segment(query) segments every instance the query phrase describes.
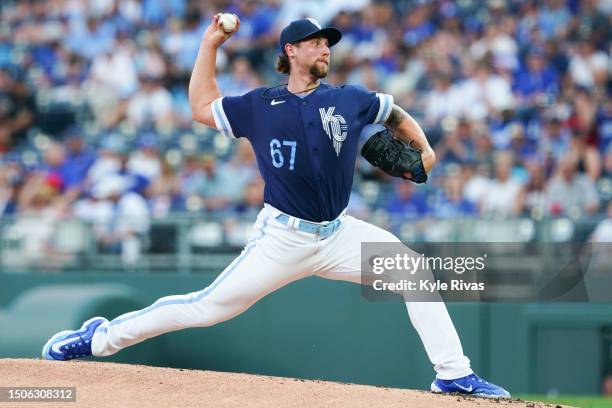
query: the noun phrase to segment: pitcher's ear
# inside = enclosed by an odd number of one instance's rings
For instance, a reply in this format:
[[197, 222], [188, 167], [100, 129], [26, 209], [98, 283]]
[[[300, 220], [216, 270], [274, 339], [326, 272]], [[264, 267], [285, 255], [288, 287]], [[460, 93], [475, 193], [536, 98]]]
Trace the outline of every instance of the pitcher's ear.
[[295, 56], [295, 52], [296, 44], [287, 43], [286, 45], [285, 43], [285, 53], [289, 56]]

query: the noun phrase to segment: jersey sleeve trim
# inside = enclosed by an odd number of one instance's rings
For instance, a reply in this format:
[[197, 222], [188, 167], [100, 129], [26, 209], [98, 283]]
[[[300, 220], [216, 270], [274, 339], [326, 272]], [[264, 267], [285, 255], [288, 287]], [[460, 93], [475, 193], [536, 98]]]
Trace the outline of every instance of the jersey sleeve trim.
[[380, 93], [375, 94], [379, 98], [380, 106], [377, 115], [373, 123], [376, 124], [385, 122], [388, 118], [391, 112], [394, 103], [393, 96], [391, 95]]
[[224, 136], [232, 138], [236, 138], [231, 127], [228, 119], [223, 108], [223, 103], [222, 105], [223, 96], [213, 101], [211, 107], [216, 127]]

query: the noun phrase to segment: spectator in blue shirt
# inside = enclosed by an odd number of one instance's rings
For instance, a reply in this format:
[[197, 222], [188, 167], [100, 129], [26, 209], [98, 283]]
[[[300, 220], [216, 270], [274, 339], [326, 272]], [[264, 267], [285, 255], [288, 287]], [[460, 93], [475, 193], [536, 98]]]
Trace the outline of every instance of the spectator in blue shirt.
[[251, 180], [246, 186], [243, 194], [239, 202], [234, 206], [233, 211], [235, 214], [247, 218], [255, 219], [257, 215], [261, 210], [264, 204], [263, 197], [264, 185], [263, 181], [259, 176]]
[[275, 30], [276, 24], [280, 9], [278, 5], [273, 3], [267, 4], [256, 4], [259, 2], [252, 0], [246, 0], [238, 3], [236, 13], [239, 17], [241, 22], [240, 29], [233, 38], [233, 41], [225, 46], [231, 56], [242, 56], [247, 58], [253, 67], [257, 70], [261, 68], [265, 61], [265, 55], [268, 49], [276, 45], [278, 34]]
[[24, 171], [20, 162], [16, 155], [6, 155], [1, 162], [0, 160], [0, 217], [5, 216], [10, 216], [16, 214], [17, 210], [17, 199], [20, 190], [23, 184]]
[[526, 58], [526, 63], [524, 67], [518, 71], [514, 81], [513, 90], [518, 97], [523, 101], [531, 105], [536, 104], [543, 104], [548, 100], [553, 98], [559, 93], [558, 84], [558, 75], [546, 59], [542, 51], [534, 50], [529, 53]]
[[398, 48], [396, 43], [392, 41], [386, 41], [381, 53], [380, 57], [374, 61], [375, 67], [385, 75], [389, 75], [393, 73], [398, 71], [400, 66], [400, 51]]
[[177, 52], [174, 56], [173, 62], [181, 72], [188, 72], [194, 64], [200, 46], [202, 29], [203, 30], [200, 13], [196, 10], [190, 10], [187, 13], [183, 22], [184, 26], [180, 34], [180, 46]]
[[417, 191], [414, 184], [401, 180], [394, 183], [394, 194], [387, 204], [386, 209], [389, 214], [395, 216], [400, 216], [407, 219], [415, 219], [426, 215], [429, 211], [425, 195], [419, 191]]
[[612, 100], [608, 97], [603, 106], [598, 111], [595, 118], [597, 131], [597, 142], [599, 150], [603, 155], [612, 145]]
[[465, 118], [460, 118], [457, 122], [453, 122], [449, 128], [449, 132], [445, 135], [436, 147], [436, 154], [438, 162], [451, 163], [464, 163], [474, 158], [474, 144], [472, 138], [473, 133], [472, 122]]
[[406, 24], [403, 37], [406, 44], [414, 46], [433, 35], [435, 31], [435, 27], [432, 22], [430, 9], [428, 5], [418, 5], [417, 7], [406, 14]]
[[561, 119], [550, 112], [542, 121], [539, 127], [539, 136], [537, 140], [537, 149], [539, 156], [549, 163], [547, 167], [550, 173], [551, 166], [555, 166], [559, 161], [570, 149], [572, 137], [571, 131], [563, 124]]
[[[336, 27], [342, 31], [343, 35], [343, 42], [345, 42], [351, 46], [355, 46], [360, 40], [360, 29], [355, 15], [350, 14], [346, 11], [341, 11], [335, 16], [330, 25]], [[338, 44], [340, 48], [343, 45]]]
[[96, 155], [94, 151], [88, 147], [84, 139], [80, 128], [73, 126], [66, 131], [64, 137], [65, 137], [66, 157], [62, 171], [66, 188], [80, 188], [87, 175], [89, 169], [96, 159]]
[[67, 181], [70, 176], [67, 172], [65, 167], [66, 161], [66, 152], [64, 147], [60, 143], [54, 142], [50, 142], [43, 151], [43, 157], [44, 163], [38, 175], [41, 178], [48, 178], [49, 180], [53, 180], [54, 187], [61, 192], [65, 192]]
[[114, 32], [107, 27], [103, 27], [97, 19], [89, 17], [84, 28], [76, 28], [72, 30], [65, 42], [69, 49], [81, 56], [89, 60], [93, 59], [97, 55], [103, 53], [112, 49], [114, 42]]
[[545, 38], [557, 37], [555, 38], [563, 38], [566, 34], [568, 25], [572, 16], [567, 6], [567, 1], [563, 0], [549, 0], [546, 5], [539, 13], [538, 27]]
[[166, 0], [162, 1], [156, 0], [143, 0], [142, 5], [142, 17], [144, 22], [149, 25], [159, 25], [164, 23], [170, 16], [175, 15], [182, 16], [186, 13], [187, 4], [186, 0]]
[[463, 216], [469, 216], [477, 214], [477, 206], [463, 197], [463, 182], [458, 171], [455, 172], [449, 172], [444, 180], [444, 190], [439, 190], [433, 199], [432, 214], [435, 218], [445, 219], [446, 218], [455, 218]]

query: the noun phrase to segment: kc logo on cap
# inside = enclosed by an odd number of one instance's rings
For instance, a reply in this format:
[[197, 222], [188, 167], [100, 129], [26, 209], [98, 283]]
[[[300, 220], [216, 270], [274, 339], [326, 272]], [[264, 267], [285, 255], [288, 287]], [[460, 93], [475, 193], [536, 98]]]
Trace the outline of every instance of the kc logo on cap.
[[322, 28], [318, 21], [316, 19], [312, 18], [307, 18], [307, 20], [311, 21], [320, 31]]
[[334, 27], [329, 27], [323, 28], [317, 20], [313, 18], [303, 18], [305, 19], [296, 20], [292, 22], [286, 27], [281, 32], [279, 44], [281, 51], [283, 51], [285, 44], [292, 44], [312, 38], [317, 37], [323, 37], [327, 39], [330, 47], [339, 42], [342, 37], [341, 31]]

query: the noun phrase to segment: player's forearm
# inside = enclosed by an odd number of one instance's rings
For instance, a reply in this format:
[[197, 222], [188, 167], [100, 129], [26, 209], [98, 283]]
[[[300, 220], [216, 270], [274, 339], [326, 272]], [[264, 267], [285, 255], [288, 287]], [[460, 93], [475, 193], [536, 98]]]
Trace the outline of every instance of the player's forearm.
[[[212, 102], [221, 96], [216, 80], [216, 56], [218, 48], [234, 33], [237, 31], [240, 25], [240, 20], [234, 15], [226, 15], [216, 14], [203, 36], [189, 84], [189, 100], [192, 112], [193, 119], [210, 127], [216, 127], [211, 107]], [[232, 31], [225, 31], [228, 24], [232, 24]]]
[[429, 172], [435, 163], [436, 159], [435, 154], [419, 124], [406, 112], [400, 106], [394, 105], [388, 119], [385, 124], [393, 133], [399, 139], [421, 150], [422, 154], [423, 164], [426, 171]]
[[215, 127], [214, 120], [210, 106], [213, 101], [222, 96], [216, 81], [216, 59], [217, 47], [203, 40], [201, 44], [195, 64], [191, 76], [189, 86], [189, 100], [193, 119], [208, 126]]

